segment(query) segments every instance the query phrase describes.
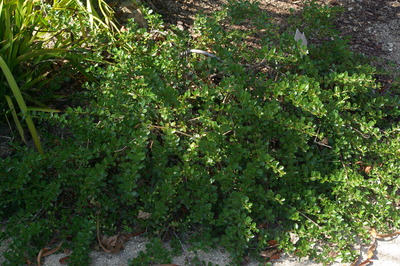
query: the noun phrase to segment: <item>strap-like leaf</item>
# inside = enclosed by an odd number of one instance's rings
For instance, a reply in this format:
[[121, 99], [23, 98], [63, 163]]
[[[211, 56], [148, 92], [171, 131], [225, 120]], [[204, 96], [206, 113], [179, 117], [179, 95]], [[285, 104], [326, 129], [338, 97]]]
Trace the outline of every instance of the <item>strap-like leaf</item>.
[[15, 124], [22, 140], [26, 145], [26, 141], [24, 131], [19, 120], [14, 106], [11, 99], [8, 95], [5, 95], [5, 97], [9, 107], [11, 113]]
[[14, 95], [15, 98], [21, 111], [23, 116], [26, 116], [26, 122], [27, 124], [33, 140], [37, 149], [40, 154], [44, 154], [41, 144], [35, 127], [32, 119], [29, 115], [28, 113], [28, 109], [17, 84], [11, 72], [3, 58], [0, 55], [0, 67], [2, 70]]

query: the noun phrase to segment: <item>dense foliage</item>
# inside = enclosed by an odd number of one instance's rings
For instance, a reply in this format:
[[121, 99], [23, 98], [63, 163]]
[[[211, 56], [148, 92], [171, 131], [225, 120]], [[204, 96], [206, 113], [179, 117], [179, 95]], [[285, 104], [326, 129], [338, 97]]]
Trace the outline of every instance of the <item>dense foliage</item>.
[[[192, 35], [174, 28], [166, 30], [157, 15], [147, 13], [148, 29], [139, 28], [133, 23], [125, 26], [126, 30], [114, 36], [117, 41], [90, 49], [94, 56], [101, 55], [103, 61], [93, 65], [86, 70], [98, 81], [86, 84], [86, 91], [75, 94], [82, 106], [67, 109], [61, 114], [37, 114], [47, 153], [41, 156], [28, 148], [19, 146], [17, 154], [0, 161], [2, 177], [0, 181], [0, 215], [7, 218], [7, 229], [4, 235], [14, 237], [6, 257], [10, 263], [23, 263], [54, 238], [68, 240], [65, 244], [72, 249], [71, 264], [81, 264], [88, 260], [89, 247], [96, 242], [96, 226], [109, 235], [135, 228], [146, 228], [148, 233], [160, 236], [172, 231], [174, 236], [185, 233], [201, 246], [222, 245], [239, 261], [251, 250], [255, 255], [268, 246], [268, 241], [275, 240], [286, 250], [328, 261], [335, 259], [332, 254], [348, 260], [353, 260], [357, 253], [352, 246], [356, 237], [367, 240], [369, 226], [383, 232], [399, 225], [399, 191], [400, 157], [399, 92], [398, 87], [387, 93], [374, 78], [375, 69], [365, 64], [364, 59], [350, 52], [331, 26], [332, 15], [336, 10], [311, 5], [301, 16], [293, 20], [293, 26], [281, 31], [272, 24], [268, 17], [257, 11], [257, 5], [244, 1], [234, 2], [211, 18], [199, 15]], [[330, 36], [331, 40], [306, 47], [292, 40], [296, 27], [301, 27], [310, 39]], [[190, 53], [184, 53], [189, 47], [210, 51], [221, 59]], [[248, 38], [259, 36], [259, 50], [246, 46]], [[250, 26], [245, 31], [226, 26], [245, 22]], [[137, 260], [147, 263], [164, 261], [152, 261], [142, 255]], [[109, 38], [99, 33], [96, 41], [100, 42]], [[138, 213], [147, 213], [148, 219], [139, 218]], [[318, 23], [310, 23], [317, 13]]]

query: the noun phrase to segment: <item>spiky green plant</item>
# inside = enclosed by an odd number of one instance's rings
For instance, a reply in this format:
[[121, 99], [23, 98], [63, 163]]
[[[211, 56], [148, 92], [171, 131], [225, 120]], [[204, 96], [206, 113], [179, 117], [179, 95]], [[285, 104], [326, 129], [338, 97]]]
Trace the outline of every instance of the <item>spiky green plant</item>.
[[[11, 113], [23, 141], [25, 142], [23, 129], [19, 120], [24, 118], [28, 123], [28, 127], [38, 150], [42, 151], [38, 137], [28, 110], [26, 102], [39, 103], [40, 107], [33, 109], [41, 111], [57, 111], [45, 107], [41, 102], [29, 93], [34, 86], [38, 90], [51, 80], [50, 72], [53, 61], [62, 60], [77, 56], [69, 52], [75, 48], [79, 47], [88, 39], [87, 31], [89, 30], [95, 33], [104, 28], [111, 33], [118, 28], [113, 22], [113, 10], [102, 0], [98, 0], [96, 6], [100, 13], [96, 9], [93, 1], [86, 1], [86, 6], [78, 0], [57, 0], [47, 3], [35, 0], [24, 1], [20, 0], [0, 0], [0, 24], [4, 25], [0, 29], [0, 53], [1, 60], [0, 85], [0, 112]], [[53, 15], [73, 11], [76, 22], [88, 20], [89, 24], [89, 29], [84, 26], [80, 26], [79, 38], [75, 38], [73, 34], [67, 35], [70, 30], [52, 24]], [[77, 69], [83, 72], [85, 71], [78, 64]], [[17, 108], [14, 108], [14, 103], [17, 103]]]

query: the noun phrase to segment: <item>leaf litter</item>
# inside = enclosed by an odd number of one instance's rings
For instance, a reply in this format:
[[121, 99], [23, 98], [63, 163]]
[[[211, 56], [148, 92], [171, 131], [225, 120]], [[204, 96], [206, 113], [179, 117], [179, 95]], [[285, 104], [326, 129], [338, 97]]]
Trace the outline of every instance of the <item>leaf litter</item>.
[[371, 228], [370, 233], [370, 234], [372, 238], [373, 239], [371, 244], [368, 249], [366, 259], [359, 264], [358, 263], [358, 259], [350, 265], [353, 266], [364, 266], [374, 263], [371, 260], [375, 255], [377, 247], [377, 239], [382, 239], [386, 238], [393, 237], [400, 235], [400, 231], [394, 232], [396, 233], [386, 234], [378, 234], [375, 228]]

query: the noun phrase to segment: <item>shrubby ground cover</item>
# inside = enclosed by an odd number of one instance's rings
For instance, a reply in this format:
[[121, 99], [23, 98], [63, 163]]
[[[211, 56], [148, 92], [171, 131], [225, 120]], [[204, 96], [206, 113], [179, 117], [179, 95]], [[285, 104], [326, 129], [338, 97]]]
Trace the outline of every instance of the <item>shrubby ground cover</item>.
[[[96, 242], [96, 234], [112, 235], [122, 232], [146, 230], [148, 235], [158, 238], [186, 235], [199, 247], [221, 245], [229, 251], [238, 263], [249, 253], [257, 257], [275, 239], [283, 249], [301, 256], [309, 256], [327, 262], [340, 258], [350, 262], [358, 256], [352, 245], [357, 236], [367, 242], [370, 228], [383, 232], [399, 226], [399, 159], [400, 154], [398, 86], [386, 92], [373, 76], [378, 71], [368, 65], [366, 59], [352, 53], [330, 25], [336, 10], [310, 4], [299, 18], [293, 18], [293, 26], [281, 31], [257, 10], [257, 5], [244, 1], [232, 2], [223, 11], [215, 13], [212, 18], [198, 15], [192, 35], [174, 28], [166, 29], [158, 15], [147, 12], [148, 28], [140, 28], [132, 22], [112, 37], [101, 33], [91, 36], [93, 45], [85, 51], [94, 63], [84, 65], [95, 81], [86, 83], [85, 88], [74, 95], [78, 102], [61, 113], [33, 113], [45, 144], [45, 154], [39, 155], [32, 148], [15, 146], [19, 150], [15, 155], [1, 160], [0, 213], [7, 220], [5, 236], [14, 238], [7, 255], [10, 264], [24, 263], [52, 241], [61, 241], [73, 251], [70, 259], [72, 264], [88, 263], [88, 252]], [[297, 26], [311, 39], [325, 40], [306, 47], [292, 40]], [[260, 49], [249, 49], [246, 45], [246, 38], [261, 33]], [[184, 52], [189, 48], [207, 50], [221, 59]], [[241, 24], [245, 20], [253, 26], [245, 30], [227, 28], [226, 25]], [[141, 256], [131, 263], [164, 263]], [[65, 138], [53, 133], [49, 128], [57, 128], [67, 133]]]

